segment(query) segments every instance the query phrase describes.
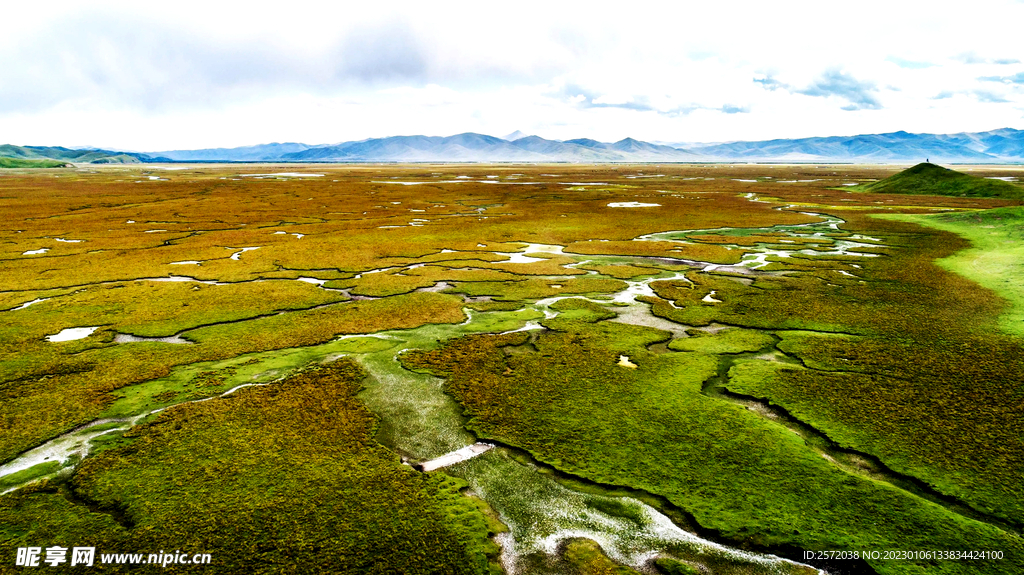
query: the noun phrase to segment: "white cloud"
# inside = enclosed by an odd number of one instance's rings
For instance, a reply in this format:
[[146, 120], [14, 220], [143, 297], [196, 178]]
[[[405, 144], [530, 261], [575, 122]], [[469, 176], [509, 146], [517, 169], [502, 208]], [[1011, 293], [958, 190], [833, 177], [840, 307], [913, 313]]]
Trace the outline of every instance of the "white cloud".
[[173, 10], [139, 2], [55, 3], [44, 17], [27, 5], [7, 7], [9, 25], [0, 40], [0, 132], [7, 143], [90, 145], [142, 150], [240, 145], [274, 141], [331, 142], [397, 134], [447, 135], [468, 130], [501, 135], [517, 129], [553, 138], [588, 137], [612, 141], [627, 136], [660, 141], [712, 141], [905, 130], [940, 132], [1021, 126], [1023, 58], [1015, 24], [1024, 20], [1024, 3], [998, 0], [976, 3], [967, 11], [961, 3], [865, 1], [856, 6], [815, 2], [651, 3], [444, 3], [407, 3], [381, 8], [343, 3], [248, 3], [242, 11], [233, 3], [175, 3]]

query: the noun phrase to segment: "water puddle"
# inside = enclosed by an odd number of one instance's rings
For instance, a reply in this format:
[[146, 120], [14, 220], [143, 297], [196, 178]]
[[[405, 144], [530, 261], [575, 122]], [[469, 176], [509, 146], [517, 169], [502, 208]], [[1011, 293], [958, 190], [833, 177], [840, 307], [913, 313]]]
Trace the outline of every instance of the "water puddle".
[[259, 246], [255, 247], [230, 248], [226, 249], [240, 250], [235, 252], [231, 255], [229, 259], [233, 260], [238, 261], [243, 253], [254, 250], [259, 249]]
[[714, 298], [717, 292], [713, 289], [710, 293], [703, 297], [701, 301], [708, 303], [722, 303], [722, 301]]
[[84, 241], [84, 240], [75, 239], [55, 238], [55, 241], [65, 243], [80, 243]]
[[177, 335], [165, 337], [149, 337], [118, 333], [115, 335], [114, 342], [119, 343], [155, 342], [174, 344], [193, 344], [193, 342], [182, 338]]
[[49, 248], [38, 248], [40, 249], [26, 251], [21, 255], [34, 255], [43, 254], [49, 251]]
[[195, 260], [184, 260], [186, 261], [180, 261], [172, 262], [168, 265], [201, 265], [201, 261]]
[[657, 296], [649, 284], [657, 279], [673, 281], [673, 280], [686, 279], [684, 274], [680, 273], [676, 273], [669, 277], [650, 277], [643, 280], [635, 281], [627, 281], [627, 288], [613, 295], [611, 301], [616, 303], [627, 304], [634, 304], [639, 303], [635, 300], [638, 296], [657, 297]]
[[16, 307], [10, 309], [5, 311], [16, 311], [24, 309], [30, 306], [35, 304], [44, 302], [49, 300], [51, 298], [37, 298], [31, 301], [26, 302]]
[[506, 334], [529, 331], [541, 330], [545, 329], [543, 326], [535, 321], [527, 321], [525, 325], [517, 329], [514, 329], [503, 332], [501, 332], [502, 335]]
[[493, 252], [492, 253], [510, 258], [507, 260], [499, 263], [532, 263], [545, 261], [545, 258], [538, 258], [527, 256], [523, 253]]
[[[559, 245], [541, 244], [529, 244], [521, 250], [524, 253], [544, 253], [558, 255], [563, 255], [564, 246]], [[481, 248], [486, 246], [477, 246]]]
[[46, 341], [53, 342], [61, 342], [78, 340], [90, 336], [99, 326], [93, 327], [65, 328], [58, 333], [53, 335], [46, 336]]
[[495, 446], [488, 443], [478, 442], [473, 444], [459, 449], [434, 459], [424, 462], [418, 466], [421, 471], [428, 472], [453, 465], [471, 459], [488, 451]]
[[366, 275], [372, 274], [379, 273], [392, 270], [401, 269], [397, 266], [391, 266], [393, 267], [379, 268], [373, 269], [363, 272], [356, 274], [352, 279], [359, 279]]
[[292, 172], [279, 172], [281, 173], [257, 174], [240, 174], [239, 177], [251, 177], [259, 179], [264, 178], [275, 178], [280, 177], [293, 178], [316, 177], [324, 177], [325, 174], [304, 173]]
[[655, 203], [644, 203], [633, 201], [626, 202], [614, 202], [607, 204], [607, 207], [618, 208], [629, 208], [652, 207], [659, 207], [662, 205]]
[[423, 293], [427, 293], [440, 292], [451, 287], [453, 287], [445, 281], [436, 282], [433, 286], [426, 287], [422, 287], [415, 290], [417, 292]]

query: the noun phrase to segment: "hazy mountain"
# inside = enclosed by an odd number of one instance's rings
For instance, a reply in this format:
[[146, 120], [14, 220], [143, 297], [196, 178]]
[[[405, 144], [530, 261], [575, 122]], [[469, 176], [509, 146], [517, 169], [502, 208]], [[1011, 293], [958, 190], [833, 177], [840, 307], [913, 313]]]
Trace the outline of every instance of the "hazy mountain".
[[346, 162], [369, 161], [422, 162], [594, 162], [665, 161], [685, 161], [695, 158], [691, 153], [663, 146], [657, 146], [629, 139], [613, 144], [602, 144], [596, 147], [545, 139], [537, 136], [528, 136], [511, 141], [475, 133], [465, 133], [447, 137], [399, 136], [325, 146], [282, 155], [279, 159], [286, 161], [335, 161]]
[[513, 161], [550, 161], [546, 156], [513, 146], [511, 142], [495, 137], [472, 133], [466, 133], [448, 137], [398, 136], [324, 146], [282, 155], [280, 159], [286, 161], [354, 162], [359, 161], [427, 162], [461, 161], [466, 162]]
[[578, 139], [566, 140], [565, 143], [570, 144], [574, 144], [586, 147], [604, 149], [609, 145], [595, 140], [584, 138]]
[[704, 146], [694, 146], [689, 149], [700, 156], [713, 159], [833, 161], [888, 162], [922, 160], [927, 159], [946, 162], [1024, 161], [1024, 132], [1007, 128], [988, 132], [939, 135], [933, 134], [913, 134], [902, 131], [884, 134], [873, 134], [844, 137], [818, 137], [798, 139], [786, 139], [752, 142], [736, 142]]
[[233, 148], [216, 148], [192, 150], [176, 150], [155, 152], [151, 155], [163, 157], [176, 161], [257, 161], [279, 158], [285, 154], [306, 151], [314, 146], [298, 143], [271, 143], [258, 145]]
[[583, 138], [579, 139], [567, 140], [564, 144], [570, 144], [592, 150], [596, 152], [602, 151], [614, 159], [607, 161], [638, 161], [647, 162], [651, 161], [682, 162], [700, 160], [698, 156], [689, 151], [662, 145], [653, 144], [629, 138], [612, 143], [603, 143], [595, 140]]
[[646, 161], [691, 161], [701, 159], [691, 151], [653, 144], [629, 138], [608, 145], [608, 149], [614, 150], [633, 160]]
[[617, 142], [607, 143], [585, 138], [561, 141], [523, 135], [518, 131], [503, 138], [473, 133], [465, 133], [447, 137], [421, 136], [396, 136], [330, 144], [276, 143], [242, 147], [167, 151], [144, 154], [91, 149], [77, 150], [55, 147], [0, 146], [0, 157], [64, 160], [74, 162], [221, 161], [228, 162], [274, 161], [279, 162], [647, 162], [750, 161], [862, 162], [868, 163], [936, 161], [941, 162], [1024, 162], [1024, 131], [1004, 128], [985, 132], [949, 134], [913, 134], [901, 131], [892, 133], [702, 144], [690, 144], [686, 146], [657, 144], [626, 138]]
[[624, 156], [602, 149], [594, 149], [589, 147], [581, 146], [571, 142], [563, 142], [543, 139], [537, 136], [528, 136], [512, 142], [514, 146], [552, 158], [557, 158], [557, 161], [586, 162], [607, 162], [624, 161]]
[[514, 141], [528, 136], [519, 130], [513, 132], [502, 137], [505, 141]]

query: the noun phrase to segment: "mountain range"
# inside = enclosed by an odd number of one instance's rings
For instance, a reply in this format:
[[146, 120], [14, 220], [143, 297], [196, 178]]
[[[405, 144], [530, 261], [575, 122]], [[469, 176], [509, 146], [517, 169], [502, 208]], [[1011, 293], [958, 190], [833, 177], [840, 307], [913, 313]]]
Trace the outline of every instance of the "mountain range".
[[939, 162], [999, 163], [1024, 161], [1024, 131], [1004, 128], [985, 132], [946, 134], [914, 134], [902, 131], [892, 133], [702, 144], [656, 144], [628, 138], [612, 143], [600, 142], [592, 139], [550, 140], [517, 131], [503, 138], [474, 133], [464, 133], [446, 137], [426, 136], [395, 136], [329, 144], [276, 143], [232, 148], [163, 151], [144, 153], [90, 149], [78, 150], [56, 147], [0, 146], [0, 157], [45, 158], [82, 163], [198, 162], [563, 162], [586, 163], [624, 162], [696, 162], [711, 161], [900, 163], [928, 159]]

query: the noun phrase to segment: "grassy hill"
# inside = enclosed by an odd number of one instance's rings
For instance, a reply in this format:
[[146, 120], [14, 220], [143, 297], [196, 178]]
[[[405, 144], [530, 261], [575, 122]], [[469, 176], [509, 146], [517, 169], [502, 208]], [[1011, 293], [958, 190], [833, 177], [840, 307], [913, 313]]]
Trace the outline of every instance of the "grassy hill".
[[46, 159], [24, 159], [18, 158], [0, 157], [0, 168], [55, 168], [67, 166], [67, 162], [63, 161]]
[[[21, 146], [6, 144], [0, 146], [0, 159], [5, 158], [21, 160], [44, 160], [59, 161], [62, 166], [65, 162], [86, 163], [101, 163], [134, 164], [155, 159], [143, 154], [126, 153], [95, 149], [84, 149], [78, 150], [60, 147], [28, 146]], [[54, 167], [52, 166], [32, 166], [36, 167]]]
[[883, 193], [979, 197], [992, 197], [1012, 199], [1024, 199], [1024, 188], [999, 180], [980, 178], [952, 170], [930, 163], [921, 163], [883, 180], [859, 187], [863, 191]]

